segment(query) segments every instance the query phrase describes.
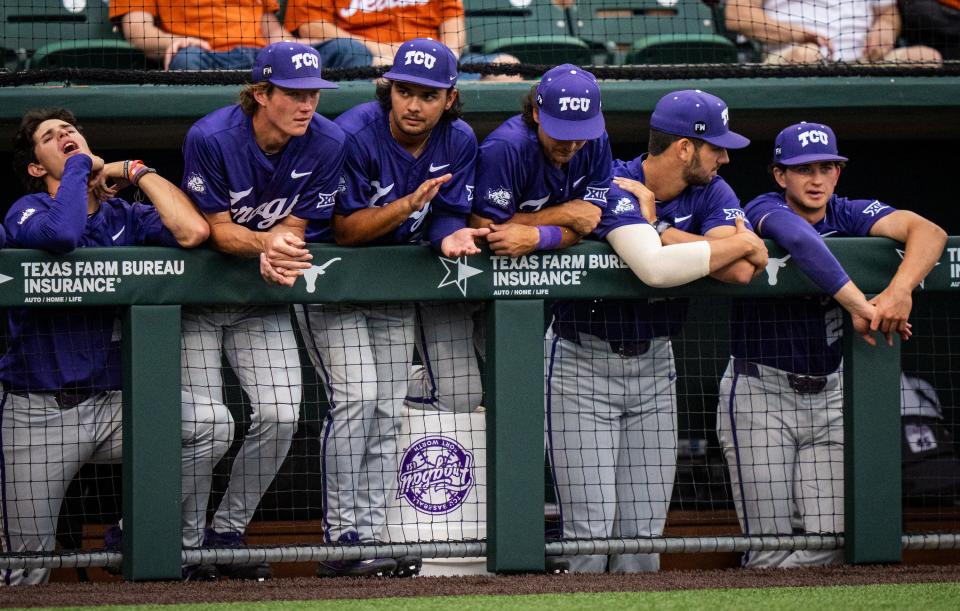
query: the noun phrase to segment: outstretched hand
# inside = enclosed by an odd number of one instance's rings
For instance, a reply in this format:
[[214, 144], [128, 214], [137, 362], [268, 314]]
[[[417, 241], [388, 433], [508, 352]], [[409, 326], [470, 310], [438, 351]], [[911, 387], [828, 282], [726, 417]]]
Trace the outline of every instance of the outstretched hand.
[[492, 231], [488, 228], [470, 228], [466, 227], [452, 233], [444, 238], [441, 243], [441, 252], [447, 257], [456, 257], [473, 255], [482, 252], [476, 244], [475, 240], [485, 237]]

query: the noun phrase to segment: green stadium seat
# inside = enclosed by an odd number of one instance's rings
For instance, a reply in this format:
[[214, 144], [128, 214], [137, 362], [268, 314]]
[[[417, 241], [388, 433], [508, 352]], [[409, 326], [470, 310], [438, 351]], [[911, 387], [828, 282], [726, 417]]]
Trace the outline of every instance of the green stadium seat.
[[606, 51], [609, 61], [628, 64], [673, 63], [728, 63], [737, 61], [737, 50], [733, 42], [717, 33], [717, 27], [711, 9], [700, 0], [581, 0], [571, 10], [574, 33], [587, 42], [591, 48]]
[[150, 65], [142, 53], [123, 41], [120, 34], [109, 20], [108, 4], [102, 0], [1, 0], [0, 5], [0, 19], [3, 39], [0, 47], [12, 51], [19, 69], [35, 69], [59, 67], [139, 68], [144, 68]]
[[464, 0], [468, 47], [471, 52], [490, 54], [507, 53], [515, 56], [524, 63], [554, 65], [567, 62], [582, 65], [591, 63], [592, 53], [584, 41], [572, 35], [566, 13], [549, 0]]

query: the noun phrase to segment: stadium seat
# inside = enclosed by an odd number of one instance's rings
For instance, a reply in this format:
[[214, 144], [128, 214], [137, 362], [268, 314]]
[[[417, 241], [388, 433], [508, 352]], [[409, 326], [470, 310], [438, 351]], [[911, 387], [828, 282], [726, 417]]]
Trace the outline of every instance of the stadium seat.
[[497, 53], [509, 53], [524, 63], [554, 65], [567, 62], [582, 65], [591, 63], [592, 55], [588, 46], [584, 41], [572, 35], [566, 13], [549, 0], [465, 0], [465, 14], [468, 43], [471, 52], [490, 54]]
[[592, 49], [607, 51], [610, 61], [629, 64], [646, 63], [725, 63], [737, 61], [737, 48], [730, 40], [718, 34], [711, 9], [699, 0], [582, 0], [572, 9], [574, 33], [588, 43]]
[[149, 65], [143, 54], [125, 42], [109, 20], [107, 3], [102, 0], [1, 0], [0, 5], [0, 18], [3, 28], [3, 40], [0, 46], [13, 52], [19, 69], [36, 69], [60, 67], [142, 68]]

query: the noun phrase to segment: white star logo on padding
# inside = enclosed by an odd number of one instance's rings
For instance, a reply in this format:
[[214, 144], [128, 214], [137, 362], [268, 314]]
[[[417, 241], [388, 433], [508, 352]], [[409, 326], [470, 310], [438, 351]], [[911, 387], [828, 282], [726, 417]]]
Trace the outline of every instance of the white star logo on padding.
[[482, 273], [484, 271], [470, 266], [466, 263], [466, 257], [460, 257], [456, 259], [451, 259], [439, 257], [440, 262], [442, 263], [446, 271], [446, 275], [437, 287], [440, 288], [455, 284], [465, 298], [466, 296], [467, 280], [472, 277]]
[[[901, 259], [903, 259], [905, 254], [905, 251], [901, 249], [895, 249]], [[922, 289], [924, 289], [925, 279], [920, 281], [919, 286]], [[938, 260], [934, 265], [934, 267], [938, 266], [940, 265], [940, 261]]]

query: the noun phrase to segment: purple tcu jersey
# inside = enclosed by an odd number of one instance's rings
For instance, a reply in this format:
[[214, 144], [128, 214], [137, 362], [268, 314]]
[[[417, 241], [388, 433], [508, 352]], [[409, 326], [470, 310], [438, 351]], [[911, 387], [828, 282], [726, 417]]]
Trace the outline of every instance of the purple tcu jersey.
[[477, 186], [473, 212], [479, 216], [500, 223], [506, 222], [516, 213], [530, 213], [579, 198], [604, 208], [611, 179], [611, 154], [607, 135], [587, 142], [564, 167], [558, 168], [544, 155], [537, 137], [537, 133], [523, 122], [522, 116], [518, 115], [507, 120], [487, 137], [480, 147], [477, 169]]
[[[585, 332], [614, 342], [644, 340], [678, 333], [686, 317], [687, 299], [638, 301], [598, 300], [591, 302], [561, 302], [555, 308], [555, 333], [571, 340], [570, 331]], [[703, 235], [712, 228], [725, 225], [734, 226], [736, 217], [742, 215], [739, 200], [726, 182], [720, 177], [715, 177], [708, 185], [688, 187], [675, 198], [666, 202], [657, 201], [657, 213], [659, 218], [686, 232]], [[602, 240], [615, 228], [631, 224], [648, 224], [642, 215], [638, 201], [633, 195], [612, 184], [600, 222], [591, 235]], [[613, 176], [633, 179], [645, 184], [642, 162], [646, 154], [629, 162], [615, 160], [613, 164]]]
[[209, 214], [229, 211], [232, 221], [253, 231], [267, 231], [290, 215], [313, 221], [329, 221], [339, 186], [344, 155], [344, 134], [337, 125], [315, 113], [305, 134], [291, 139], [279, 154], [266, 155], [255, 142], [251, 117], [245, 116], [239, 104], [214, 111], [195, 123], [188, 132], [183, 146], [184, 162], [183, 189], [202, 211]]
[[[808, 375], [825, 375], [836, 371], [840, 365], [842, 354], [841, 334], [843, 323], [842, 308], [829, 296], [796, 296], [783, 298], [748, 298], [734, 300], [731, 321], [731, 339], [733, 356], [793, 373]], [[829, 236], [844, 237], [868, 236], [873, 224], [896, 210], [876, 200], [852, 200], [834, 195], [827, 204], [825, 218], [812, 226], [821, 238]], [[782, 193], [768, 193], [755, 198], [745, 208], [746, 216], [758, 228], [761, 236], [770, 235], [773, 230], [771, 223], [791, 222], [799, 217], [789, 208]], [[799, 259], [795, 251], [787, 260], [780, 260], [785, 264], [795, 264]], [[810, 276], [816, 271], [800, 268]]]
[[[120, 388], [119, 336], [114, 331], [119, 328], [117, 308], [99, 306], [66, 308], [9, 308], [8, 313], [9, 340], [6, 354], [0, 360], [0, 378], [11, 390], [37, 392], [76, 389], [95, 391]], [[102, 203], [95, 214], [87, 217], [87, 180], [91, 165], [90, 158], [84, 155], [76, 155], [67, 159], [61, 184], [55, 199], [44, 193], [34, 193], [21, 198], [11, 207], [5, 219], [11, 246], [65, 253], [79, 247], [109, 247], [139, 245], [178, 246], [174, 236], [163, 225], [155, 208], [144, 204], [131, 204], [116, 197]], [[73, 263], [66, 260], [57, 268], [72, 277], [65, 269]]]
[[466, 221], [471, 209], [477, 150], [477, 141], [472, 129], [462, 120], [442, 120], [434, 127], [424, 150], [415, 158], [397, 142], [390, 132], [388, 113], [381, 108], [379, 102], [369, 102], [348, 110], [336, 119], [336, 123], [346, 132], [348, 140], [347, 157], [344, 166], [345, 189], [337, 203], [335, 214], [347, 216], [361, 209], [383, 206], [412, 193], [426, 180], [450, 173], [453, 178], [442, 186], [436, 196], [419, 211], [413, 213], [393, 232], [374, 241], [369, 244], [401, 244], [421, 241], [424, 235], [436, 246], [447, 235], [466, 226]]

